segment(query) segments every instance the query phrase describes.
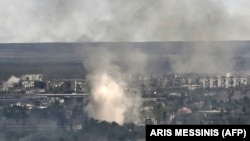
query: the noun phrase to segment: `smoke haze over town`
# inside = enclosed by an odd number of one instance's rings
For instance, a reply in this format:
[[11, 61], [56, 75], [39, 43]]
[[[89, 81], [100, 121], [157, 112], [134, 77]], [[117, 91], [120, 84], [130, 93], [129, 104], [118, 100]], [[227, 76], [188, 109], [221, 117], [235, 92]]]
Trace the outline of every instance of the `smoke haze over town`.
[[158, 1], [148, 0], [144, 1], [138, 0], [119, 1], [109, 0], [77, 0], [73, 1], [59, 0], [45, 0], [41, 1], [37, 0], [18, 0], [10, 1], [0, 0], [0, 6], [1, 19], [0, 26], [0, 41], [5, 43], [22, 42], [63, 42], [92, 41], [96, 42], [101, 41], [166, 41], [185, 41], [192, 40], [196, 41], [205, 40], [248, 40], [250, 36], [249, 19], [249, 2], [245, 0], [233, 1], [223, 0], [219, 1], [215, 0], [190, 0], [179, 2], [172, 0], [162, 0]]

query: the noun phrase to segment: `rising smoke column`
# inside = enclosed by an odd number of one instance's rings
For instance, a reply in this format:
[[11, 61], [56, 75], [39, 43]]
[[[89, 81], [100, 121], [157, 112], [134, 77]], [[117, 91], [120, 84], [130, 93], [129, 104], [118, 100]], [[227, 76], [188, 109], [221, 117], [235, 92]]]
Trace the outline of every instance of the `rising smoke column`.
[[3, 83], [3, 90], [7, 90], [12, 87], [16, 84], [18, 84], [20, 80], [21, 79], [15, 76], [13, 74], [7, 81]]
[[124, 124], [124, 117], [127, 109], [130, 105], [128, 97], [126, 97], [125, 93], [122, 86], [107, 74], [106, 73], [102, 73], [100, 74], [94, 75], [91, 82], [91, 97], [92, 95], [91, 103], [88, 105], [87, 110], [91, 116], [97, 119], [104, 120], [110, 122], [116, 122], [120, 124]]
[[[90, 116], [94, 118], [99, 120], [103, 120], [109, 122], [115, 122], [121, 125], [127, 122], [135, 122], [139, 120], [139, 116], [138, 111], [141, 105], [141, 95], [139, 90], [135, 93], [126, 90], [131, 87], [130, 80], [124, 79], [127, 77], [123, 74], [134, 75], [136, 71], [130, 68], [134, 65], [138, 65], [136, 63], [141, 66], [145, 63], [146, 59], [141, 52], [134, 50], [130, 50], [122, 48], [118, 49], [112, 51], [106, 47], [103, 48], [93, 49], [89, 53], [93, 57], [89, 57], [88, 61], [84, 63], [86, 68], [89, 70], [88, 80], [90, 84], [91, 93], [90, 96], [90, 101], [85, 109]], [[135, 63], [130, 62], [129, 55], [131, 58], [131, 54], [134, 59], [139, 58]], [[126, 70], [121, 69], [124, 67]]]

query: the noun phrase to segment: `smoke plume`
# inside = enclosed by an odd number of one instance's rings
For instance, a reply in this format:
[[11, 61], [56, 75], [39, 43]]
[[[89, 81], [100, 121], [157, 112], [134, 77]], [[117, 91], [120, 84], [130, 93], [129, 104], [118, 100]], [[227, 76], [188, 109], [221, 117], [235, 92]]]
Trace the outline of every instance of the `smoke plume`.
[[[240, 40], [248, 40], [250, 36], [249, 19], [249, 2], [245, 1], [211, 0], [189, 0], [180, 2], [172, 0], [125, 0], [77, 0], [73, 1], [61, 0], [31, 0], [19, 1], [21, 0], [8, 1], [0, 0], [0, 16], [2, 17], [0, 20], [0, 42], [90, 42], [118, 42], [122, 41], [126, 42], [151, 41], [209, 41]], [[231, 58], [234, 54], [234, 50], [225, 49], [211, 48], [212, 44], [205, 46], [195, 43], [196, 48], [185, 49], [182, 51], [184, 56], [180, 57], [171, 56], [170, 60], [174, 71], [182, 72], [182, 70], [207, 72], [215, 70], [222, 65], [223, 70], [231, 69], [234, 63]], [[211, 66], [217, 60], [222, 60], [218, 65]]]
[[3, 83], [3, 90], [7, 90], [12, 87], [16, 84], [18, 84], [20, 80], [21, 79], [12, 75], [7, 81]]
[[62, 0], [14, 0], [10, 1], [0, 0], [0, 16], [2, 17], [0, 20], [0, 42], [59, 42], [92, 41], [96, 42], [101, 41], [186, 41], [195, 40], [193, 41], [207, 40], [248, 40], [250, 36], [249, 2], [243, 0], [239, 1], [219, 0], [188, 0], [184, 1], [166, 0], [114, 0], [76, 0], [72, 1]]
[[[240, 40], [248, 40], [250, 36], [249, 19], [249, 2], [245, 1], [211, 0], [189, 0], [180, 2], [172, 0], [160, 0], [156, 1], [152, 0], [92, 0], [77, 0], [73, 1], [61, 0], [45, 0], [41, 1], [37, 0], [31, 0], [19, 1], [21, 0], [8, 1], [0, 0], [0, 16], [2, 17], [0, 20], [0, 42], [89, 42], [118, 42], [123, 41], [127, 42], [150, 41], [209, 41]], [[196, 48], [184, 49], [183, 52], [184, 56], [170, 58], [174, 71], [180, 71], [184, 70], [205, 72], [214, 71], [222, 65], [223, 70], [231, 69], [234, 63], [231, 58], [234, 54], [234, 50], [213, 48], [209, 46], [195, 43]], [[206, 66], [213, 64], [221, 59], [221, 63], [213, 66]], [[228, 53], [221, 55], [224, 52]], [[201, 56], [204, 61], [201, 61]]]
[[[84, 63], [85, 67], [89, 70], [88, 80], [90, 84], [91, 92], [90, 99], [89, 103], [85, 109], [91, 117], [100, 120], [104, 120], [110, 122], [115, 122], [121, 125], [127, 122], [135, 122], [139, 120], [138, 111], [141, 105], [141, 95], [139, 89], [135, 92], [127, 90], [131, 88], [131, 84], [132, 80], [125, 79], [130, 75], [135, 75], [141, 69], [136, 67], [136, 65], [143, 67], [146, 62], [146, 58], [139, 51], [133, 50], [128, 50], [130, 49], [125, 47], [118, 49], [120, 50], [112, 49], [112, 50], [106, 47], [99, 47], [101, 48], [96, 48], [89, 51], [90, 56], [88, 60]], [[133, 63], [130, 57], [131, 57], [135, 60]], [[135, 88], [137, 86], [132, 86]]]
[[235, 52], [237, 50], [237, 46], [231, 43], [215, 42], [193, 42], [185, 45], [187, 46], [183, 48], [182, 49], [178, 55], [173, 55], [168, 58], [170, 62], [172, 67], [172, 71], [178, 73], [208, 73], [212, 74], [215, 73], [219, 73], [234, 72], [235, 70], [235, 66], [236, 62], [235, 57], [236, 57]]

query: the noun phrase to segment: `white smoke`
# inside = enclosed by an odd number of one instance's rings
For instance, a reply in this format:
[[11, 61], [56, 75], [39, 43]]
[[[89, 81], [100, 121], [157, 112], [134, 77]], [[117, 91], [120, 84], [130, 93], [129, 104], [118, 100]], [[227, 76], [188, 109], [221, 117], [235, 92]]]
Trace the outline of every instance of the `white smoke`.
[[[136, 93], [126, 90], [131, 87], [129, 80], [125, 79], [123, 72], [127, 72], [124, 74], [135, 74], [135, 69], [130, 69], [136, 65], [141, 66], [146, 63], [140, 52], [137, 54], [135, 50], [129, 51], [125, 49], [117, 50], [112, 50], [105, 48], [99, 48], [93, 50], [89, 52], [90, 56], [88, 61], [84, 63], [85, 67], [89, 70], [88, 80], [90, 83], [91, 92], [90, 99], [89, 103], [85, 109], [91, 117], [100, 120], [104, 120], [110, 122], [115, 122], [121, 125], [127, 122], [135, 122], [139, 120], [139, 116], [138, 111], [141, 105], [141, 95], [139, 89]], [[142, 61], [130, 62], [129, 55], [134, 54], [133, 57], [140, 57], [137, 59]], [[126, 54], [130, 52], [132, 54]], [[123, 70], [124, 67], [127, 70]]]
[[102, 74], [94, 75], [91, 82], [91, 86], [92, 92], [91, 91], [92, 100], [90, 104], [88, 105], [87, 110], [91, 116], [97, 119], [104, 120], [110, 122], [114, 122], [114, 121], [120, 124], [124, 123], [125, 118], [124, 118], [128, 108], [131, 107], [131, 102], [134, 98], [126, 96], [125, 92], [123, 88], [119, 82], [117, 82], [107, 74], [103, 73]]
[[7, 81], [3, 83], [3, 90], [7, 90], [12, 87], [16, 84], [18, 84], [20, 80], [21, 79], [15, 76], [13, 74]]

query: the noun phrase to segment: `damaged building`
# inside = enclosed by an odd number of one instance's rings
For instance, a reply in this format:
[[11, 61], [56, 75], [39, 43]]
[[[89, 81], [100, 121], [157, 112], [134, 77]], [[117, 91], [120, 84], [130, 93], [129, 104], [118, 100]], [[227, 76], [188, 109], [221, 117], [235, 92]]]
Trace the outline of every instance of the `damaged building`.
[[21, 80], [22, 92], [26, 94], [27, 94], [44, 93], [45, 91], [46, 86], [43, 78], [43, 74], [26, 74], [21, 76]]

